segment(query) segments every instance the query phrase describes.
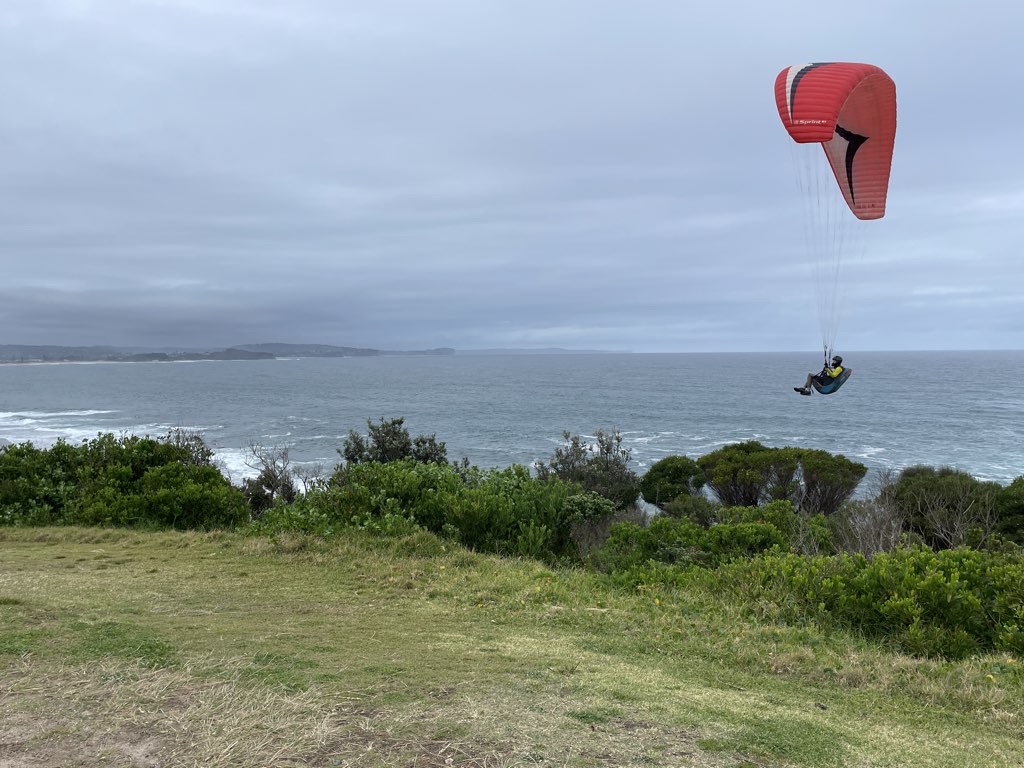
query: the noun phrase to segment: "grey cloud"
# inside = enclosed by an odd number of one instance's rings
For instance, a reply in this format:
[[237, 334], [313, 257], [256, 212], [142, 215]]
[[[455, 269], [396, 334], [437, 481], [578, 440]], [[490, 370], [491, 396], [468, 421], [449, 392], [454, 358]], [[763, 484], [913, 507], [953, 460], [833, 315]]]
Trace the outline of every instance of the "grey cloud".
[[796, 2], [726, 8], [668, 2], [516, 4], [238, 0], [10, 0], [0, 12], [0, 315], [5, 343], [233, 344], [275, 339], [387, 347], [573, 346], [644, 350], [816, 348], [816, 301], [788, 144], [771, 101], [771, 80], [783, 65], [822, 58], [876, 61], [897, 80], [901, 112], [888, 215], [866, 238], [864, 254], [846, 263], [843, 344], [864, 348], [1013, 345], [1021, 323], [1013, 299], [1024, 294], [1024, 273], [1015, 267], [1021, 232], [1021, 163], [1013, 151], [1020, 108], [1005, 96], [1016, 66], [1021, 10], [991, 3], [952, 3], [941, 13], [868, 1], [857, 14]]

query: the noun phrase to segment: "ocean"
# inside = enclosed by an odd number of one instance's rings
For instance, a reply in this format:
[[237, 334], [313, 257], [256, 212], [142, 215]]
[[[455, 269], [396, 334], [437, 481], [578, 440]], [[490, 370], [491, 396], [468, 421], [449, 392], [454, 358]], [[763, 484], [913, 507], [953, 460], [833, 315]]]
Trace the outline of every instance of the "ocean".
[[246, 464], [247, 446], [287, 447], [293, 462], [322, 465], [328, 473], [340, 459], [337, 453], [350, 429], [365, 433], [368, 419], [404, 417], [412, 435], [435, 433], [453, 460], [464, 456], [481, 468], [548, 460], [566, 431], [591, 437], [597, 429], [620, 430], [638, 473], [665, 456], [681, 454], [695, 458], [730, 443], [755, 439], [769, 446], [796, 446], [822, 449], [860, 461], [873, 471], [919, 464], [957, 467], [980, 478], [1005, 484], [1024, 473], [1024, 351], [843, 353], [854, 375], [836, 395], [803, 397], [791, 390], [821, 364], [816, 354], [578, 354], [411, 356], [199, 362], [25, 364], [0, 365], [0, 440], [48, 445], [60, 438], [76, 442], [103, 432], [163, 435], [175, 427], [201, 432], [226, 474], [236, 482], [254, 473]]

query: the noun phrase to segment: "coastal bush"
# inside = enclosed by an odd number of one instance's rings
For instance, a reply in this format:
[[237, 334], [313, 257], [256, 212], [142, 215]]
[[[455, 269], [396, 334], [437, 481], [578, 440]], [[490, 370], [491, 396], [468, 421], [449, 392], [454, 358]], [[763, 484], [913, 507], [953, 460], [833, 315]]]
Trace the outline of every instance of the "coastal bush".
[[766, 501], [792, 498], [795, 492], [799, 450], [791, 448], [767, 448], [755, 440], [725, 446], [701, 457], [696, 461], [706, 476], [708, 486], [724, 506], [755, 506]]
[[886, 503], [884, 499], [872, 498], [845, 502], [836, 513], [829, 518], [829, 524], [836, 551], [863, 555], [869, 558], [880, 552], [890, 551], [901, 545], [905, 538], [903, 517], [893, 505]]
[[201, 433], [194, 430], [179, 428], [169, 430], [160, 440], [176, 449], [178, 460], [183, 463], [199, 466], [213, 466], [214, 458], [214, 451], [206, 443]]
[[893, 486], [887, 492], [902, 516], [906, 519], [909, 529], [931, 547], [937, 549], [961, 547], [970, 542], [981, 542], [996, 530], [999, 508], [998, 501], [1001, 490], [999, 484], [978, 480], [966, 472], [950, 467], [937, 468], [918, 465], [902, 470]]
[[1024, 557], [958, 549], [936, 552], [925, 547], [897, 549], [868, 559], [860, 555], [812, 556], [772, 553], [745, 561], [734, 561], [713, 572], [704, 572], [703, 578], [718, 589], [736, 594], [767, 617], [797, 623], [809, 620], [851, 628], [894, 644], [899, 649], [916, 655], [960, 658], [983, 651], [999, 651], [1024, 655]]
[[352, 464], [338, 468], [324, 491], [314, 495], [329, 511], [333, 518], [343, 525], [364, 526], [389, 516], [403, 517], [430, 531], [440, 532], [447, 521], [448, 511], [465, 488], [462, 478], [454, 468], [446, 464], [424, 463], [407, 458], [385, 462], [369, 462]]
[[548, 463], [536, 462], [534, 468], [539, 479], [557, 478], [565, 482], [577, 484], [585, 490], [594, 492], [614, 502], [617, 509], [624, 509], [635, 504], [639, 495], [639, 477], [630, 467], [631, 451], [622, 447], [622, 438], [618, 429], [608, 432], [600, 429], [595, 432], [594, 442], [589, 442], [580, 435], [572, 435], [567, 431], [563, 433], [564, 444], [556, 449]]
[[79, 482], [89, 483], [94, 482], [101, 484], [137, 481], [150, 469], [174, 463], [202, 466], [209, 466], [210, 452], [204, 461], [202, 451], [198, 451], [192, 446], [146, 436], [128, 435], [116, 436], [107, 432], [85, 442], [80, 447]]
[[801, 449], [798, 456], [800, 485], [796, 501], [801, 512], [810, 515], [830, 515], [839, 509], [843, 503], [850, 499], [867, 472], [867, 467], [842, 455], [835, 455], [822, 450]]
[[784, 534], [771, 523], [742, 521], [733, 523], [722, 523], [706, 528], [689, 519], [658, 516], [646, 527], [625, 523], [613, 526], [608, 540], [591, 558], [597, 569], [609, 572], [622, 572], [641, 567], [652, 561], [669, 565], [713, 567], [737, 558], [746, 558], [776, 548], [785, 550], [787, 546]]
[[661, 513], [665, 516], [690, 519], [699, 524], [706, 527], [720, 521], [721, 504], [710, 500], [702, 495], [692, 495], [682, 494], [662, 508]]
[[866, 466], [826, 451], [794, 448], [767, 448], [755, 440], [722, 447], [699, 458], [697, 462], [707, 478], [707, 485], [724, 506], [748, 507], [780, 500], [789, 500], [801, 511], [810, 515], [834, 513], [854, 492], [867, 471]]
[[681, 564], [698, 564], [710, 567], [740, 557], [750, 557], [773, 548], [789, 551], [814, 554], [831, 549], [831, 532], [824, 516], [797, 513], [790, 501], [776, 501], [762, 506], [720, 507], [703, 500], [704, 504], [713, 511], [713, 520], [698, 519], [693, 516], [658, 515], [647, 527], [636, 525], [615, 526], [603, 551], [594, 558], [603, 570], [627, 568], [648, 560]]
[[570, 496], [565, 500], [564, 513], [571, 522], [570, 536], [575, 544], [574, 553], [583, 560], [607, 540], [612, 526], [617, 523], [627, 521], [646, 522], [647, 518], [645, 514], [639, 507], [635, 506], [622, 510], [617, 510], [613, 502], [593, 492], [580, 492]]
[[242, 496], [212, 465], [212, 453], [198, 435], [174, 430], [162, 439], [104, 433], [75, 446], [60, 440], [48, 450], [26, 444], [6, 447], [0, 454], [0, 523], [11, 525], [54, 525], [71, 524], [195, 528], [205, 528], [236, 525], [248, 519]]
[[791, 502], [782, 500], [772, 502], [762, 506], [742, 506], [722, 507], [719, 511], [719, 518], [721, 522], [735, 524], [756, 522], [769, 524], [775, 527], [787, 540], [792, 541], [797, 537], [799, 526], [798, 516]]
[[67, 522], [76, 525], [186, 529], [197, 530], [234, 527], [250, 520], [243, 493], [228, 482], [215, 467], [188, 465], [177, 462], [148, 468], [137, 480], [95, 486], [72, 507], [67, 516]]
[[385, 463], [361, 463], [340, 468], [327, 486], [313, 490], [291, 506], [271, 508], [257, 525], [260, 530], [327, 534], [354, 527], [385, 534], [406, 533], [418, 528], [443, 536], [479, 551], [549, 559], [576, 558], [579, 552], [573, 534], [579, 524], [612, 514], [615, 506], [597, 495], [560, 480], [535, 478], [524, 466], [487, 470], [421, 462], [409, 458]]
[[640, 479], [639, 487], [644, 500], [663, 509], [668, 504], [681, 496], [699, 495], [705, 482], [704, 474], [697, 462], [685, 456], [677, 455], [666, 457], [654, 463]]
[[612, 526], [608, 540], [592, 555], [592, 563], [599, 570], [611, 573], [623, 572], [643, 566], [651, 561], [676, 565], [689, 565], [695, 562], [708, 563], [709, 561], [698, 545], [704, 529], [693, 521], [685, 518], [671, 518], [659, 516], [647, 527], [629, 523], [622, 523]]
[[821, 514], [811, 514], [803, 511], [797, 512], [791, 501], [779, 500], [760, 506], [736, 507], [724, 507], [719, 510], [718, 518], [725, 523], [765, 523], [774, 527], [782, 534], [786, 548], [798, 553], [813, 554], [832, 551], [832, 534], [827, 518]]
[[446, 533], [468, 547], [487, 552], [512, 552], [516, 548], [510, 541], [521, 530], [528, 530], [529, 542], [524, 542], [527, 546], [539, 549], [549, 534], [543, 520], [554, 514], [554, 504], [564, 503], [564, 497], [557, 501], [548, 497], [537, 498], [533, 492], [536, 488], [529, 481], [529, 474], [521, 467], [513, 467], [503, 473], [479, 473], [471, 478], [456, 503], [448, 510]]
[[30, 443], [3, 446], [0, 450], [0, 525], [39, 526], [61, 524], [67, 509], [78, 496], [77, 479], [83, 451], [59, 439], [50, 449], [37, 448]]
[[267, 509], [258, 517], [253, 520], [247, 531], [250, 535], [274, 537], [283, 534], [293, 534], [320, 537], [332, 537], [349, 526], [349, 522], [338, 519], [326, 497], [332, 494], [334, 490], [324, 487], [310, 489], [307, 494], [299, 496], [291, 503], [277, 503]]
[[338, 452], [349, 465], [364, 463], [384, 463], [406, 459], [411, 459], [424, 463], [447, 463], [446, 443], [436, 441], [436, 434], [412, 436], [404, 425], [404, 417], [387, 420], [383, 418], [375, 425], [372, 420], [367, 420], [368, 432], [365, 436], [351, 429], [342, 447]]
[[1000, 535], [1017, 543], [1024, 545], [1024, 474], [1014, 479], [1009, 485], [998, 492], [996, 503], [997, 507], [997, 530]]
[[263, 468], [256, 478], [247, 478], [243, 481], [242, 490], [252, 518], [256, 520], [279, 501], [288, 504], [295, 500], [297, 492], [290, 475], [279, 474], [268, 468]]

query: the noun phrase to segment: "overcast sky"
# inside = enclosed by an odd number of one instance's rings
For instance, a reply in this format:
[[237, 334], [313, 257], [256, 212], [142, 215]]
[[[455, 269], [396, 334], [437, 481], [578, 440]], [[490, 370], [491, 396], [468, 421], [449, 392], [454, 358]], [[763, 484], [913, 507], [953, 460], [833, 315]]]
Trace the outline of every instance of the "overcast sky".
[[773, 102], [773, 78], [785, 66], [813, 61], [866, 61], [883, 67], [897, 83], [898, 127], [886, 218], [857, 228], [858, 247], [845, 251], [838, 350], [1024, 348], [1024, 68], [1020, 54], [1023, 6], [1001, 0], [856, 3], [641, 0], [6, 0], [0, 1], [0, 344], [231, 345], [275, 340], [391, 348], [561, 347], [647, 351], [818, 350], [818, 296], [805, 226], [821, 224], [794, 182], [805, 157], [783, 129]]

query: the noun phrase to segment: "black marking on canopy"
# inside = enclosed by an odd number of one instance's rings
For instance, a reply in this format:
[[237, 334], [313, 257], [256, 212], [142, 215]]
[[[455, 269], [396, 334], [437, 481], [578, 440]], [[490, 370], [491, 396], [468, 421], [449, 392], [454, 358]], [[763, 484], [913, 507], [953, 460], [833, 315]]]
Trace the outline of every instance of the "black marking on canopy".
[[795, 76], [790, 86], [789, 103], [789, 115], [791, 121], [793, 119], [795, 98], [797, 87], [801, 79], [808, 73], [817, 68], [827, 65], [832, 62], [824, 62], [820, 63], [813, 63], [803, 66]]
[[844, 128], [837, 123], [835, 133], [842, 138], [847, 141], [847, 145], [845, 161], [847, 180], [851, 201], [856, 204], [854, 189], [853, 176], [853, 166], [854, 158], [858, 150], [869, 138], [855, 133]]

